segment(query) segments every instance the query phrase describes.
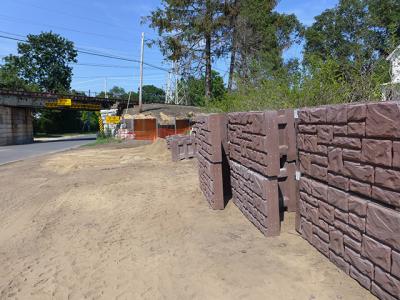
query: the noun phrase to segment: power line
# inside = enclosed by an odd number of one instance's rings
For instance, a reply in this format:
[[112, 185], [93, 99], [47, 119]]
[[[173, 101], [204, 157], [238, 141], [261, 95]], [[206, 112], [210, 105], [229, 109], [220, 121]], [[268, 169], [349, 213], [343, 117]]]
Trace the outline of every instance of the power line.
[[3, 19], [3, 21], [12, 22], [19, 22], [24, 23], [22, 22], [36, 26], [47, 26], [49, 27], [72, 32], [79, 33], [87, 35], [96, 36], [109, 39], [118, 40], [126, 42], [130, 42], [132, 41], [126, 39], [120, 38], [114, 36], [96, 33], [83, 31], [75, 29], [64, 27], [62, 26], [52, 25], [41, 23], [35, 22], [27, 19], [11, 17], [6, 15], [0, 14], [0, 16], [4, 18], [8, 18], [8, 21], [7, 19]]
[[[101, 57], [131, 62], [140, 63], [140, 60], [135, 59], [131, 59], [113, 55], [97, 53], [92, 52], [88, 51], [82, 50], [77, 49], [77, 52], [83, 54]], [[28, 41], [20, 39], [21, 38], [8, 37], [0, 34], [0, 38], [11, 40], [19, 41], [20, 42], [29, 43]], [[166, 69], [149, 63], [143, 63], [143, 64], [153, 68], [161, 70], [166, 72], [170, 71]]]

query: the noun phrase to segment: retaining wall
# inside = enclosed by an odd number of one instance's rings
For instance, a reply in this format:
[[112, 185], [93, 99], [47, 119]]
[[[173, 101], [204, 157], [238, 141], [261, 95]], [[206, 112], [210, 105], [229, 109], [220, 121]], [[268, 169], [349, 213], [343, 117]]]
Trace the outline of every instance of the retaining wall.
[[31, 110], [27, 108], [8, 107], [4, 106], [0, 106], [0, 146], [7, 145], [33, 143], [33, 125], [32, 121]]
[[[200, 187], [211, 208], [216, 209], [223, 209], [225, 206], [225, 201], [229, 188], [230, 190], [229, 183], [226, 176], [224, 175], [228, 167], [226, 167], [226, 115], [222, 114], [212, 114], [208, 115], [203, 115], [196, 117], [194, 126], [193, 127], [193, 133], [195, 137], [196, 149], [196, 154], [198, 161], [198, 166]], [[223, 190], [227, 191], [225, 194]]]
[[196, 151], [196, 146], [194, 136], [190, 135], [172, 135], [174, 136], [169, 136], [166, 138], [168, 147], [171, 151], [171, 153], [172, 161], [176, 162], [180, 160], [189, 159], [195, 157]]
[[296, 186], [295, 175], [296, 153], [294, 120], [293, 111], [287, 110], [277, 111], [234, 113], [228, 114], [228, 137], [232, 195], [232, 200], [247, 218], [266, 236], [274, 236], [280, 234], [280, 222], [284, 207], [288, 207], [293, 212], [296, 208]]
[[299, 163], [301, 172], [298, 229], [302, 236], [346, 273], [381, 299], [400, 299], [400, 109], [398, 103], [381, 103], [329, 106], [301, 109], [299, 113], [298, 135]]

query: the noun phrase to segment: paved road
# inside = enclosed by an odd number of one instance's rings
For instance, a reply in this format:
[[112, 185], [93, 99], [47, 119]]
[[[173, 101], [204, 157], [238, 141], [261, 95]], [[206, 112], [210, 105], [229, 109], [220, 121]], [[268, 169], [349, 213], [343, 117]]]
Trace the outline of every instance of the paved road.
[[53, 139], [49, 141], [42, 141], [36, 142], [32, 144], [20, 145], [4, 146], [0, 146], [0, 165], [11, 162], [26, 159], [26, 158], [38, 156], [46, 154], [58, 152], [77, 147], [87, 144], [94, 141], [96, 139], [96, 135], [93, 134], [89, 135], [84, 135], [77, 137], [66, 138], [62, 138], [55, 140]]

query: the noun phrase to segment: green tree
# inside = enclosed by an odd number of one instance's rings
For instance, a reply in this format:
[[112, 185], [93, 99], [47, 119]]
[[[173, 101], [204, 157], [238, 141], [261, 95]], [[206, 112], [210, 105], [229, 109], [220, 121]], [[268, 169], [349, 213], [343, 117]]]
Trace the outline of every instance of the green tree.
[[[349, 90], [347, 97], [348, 101], [361, 101], [379, 97], [379, 85], [389, 80], [388, 65], [384, 58], [393, 49], [389, 40], [397, 39], [396, 30], [392, 28], [400, 25], [392, 23], [393, 14], [400, 12], [400, 3], [393, 1], [382, 1], [362, 0], [341, 0], [336, 7], [327, 10], [317, 17], [315, 23], [306, 30], [306, 39], [304, 55], [306, 64], [313, 70], [320, 70], [313, 67], [326, 62], [335, 61], [337, 65], [328, 62], [327, 66], [331, 66], [330, 75], [335, 78], [342, 78], [343, 84], [348, 86]], [[380, 3], [393, 11], [382, 11]]]
[[162, 0], [162, 7], [153, 11], [147, 19], [151, 27], [157, 30], [160, 37], [157, 42], [160, 48], [168, 60], [179, 62], [186, 68], [190, 68], [190, 72], [195, 72], [198, 74], [205, 74], [204, 78], [205, 84], [204, 94], [207, 100], [211, 98], [212, 88], [212, 63], [214, 59], [222, 56], [225, 48], [222, 37], [224, 30], [225, 23], [224, 6], [224, 1], [216, 0]]
[[38, 35], [27, 35], [27, 42], [18, 43], [18, 55], [10, 55], [5, 58], [5, 68], [17, 70], [19, 78], [30, 84], [37, 85], [42, 91], [63, 92], [69, 91], [72, 78], [72, 68], [70, 64], [76, 62], [77, 52], [74, 47], [73, 42], [69, 41], [57, 34], [50, 32], [45, 32]]
[[228, 85], [228, 90], [232, 89], [234, 75], [240, 80], [245, 79], [255, 84], [257, 79], [263, 80], [271, 77], [275, 72], [283, 67], [283, 62], [282, 55], [283, 51], [295, 43], [299, 43], [303, 32], [303, 27], [294, 14], [290, 15], [282, 14], [278, 13], [274, 10], [277, 4], [277, 0], [235, 0], [230, 2], [230, 8], [228, 12], [230, 16], [227, 30], [231, 46], [230, 53], [230, 65]]
[[211, 97], [211, 101], [206, 101], [204, 94], [204, 88], [205, 90], [204, 81], [204, 75], [198, 78], [191, 76], [186, 80], [180, 83], [184, 85], [187, 91], [187, 95], [189, 99], [191, 105], [200, 106], [204, 106], [204, 105], [213, 103], [222, 99], [226, 92], [226, 88], [225, 88], [223, 79], [218, 72], [212, 70], [212, 84]]
[[143, 99], [142, 97], [144, 103], [150, 103], [161, 102], [165, 101], [165, 92], [164, 90], [153, 85], [143, 85], [142, 94]]

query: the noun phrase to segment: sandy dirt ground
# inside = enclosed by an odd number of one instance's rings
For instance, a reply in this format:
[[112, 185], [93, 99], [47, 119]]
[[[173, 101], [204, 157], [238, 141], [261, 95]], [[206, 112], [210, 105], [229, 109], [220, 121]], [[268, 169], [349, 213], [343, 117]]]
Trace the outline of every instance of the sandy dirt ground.
[[198, 187], [195, 160], [172, 163], [163, 141], [150, 145], [132, 148], [119, 146], [89, 147], [6, 165], [0, 167], [0, 299], [255, 299], [374, 299], [370, 294], [338, 269], [294, 232], [294, 215], [286, 215], [281, 236], [276, 238], [265, 238], [246, 220], [231, 202], [224, 211], [210, 211]]

